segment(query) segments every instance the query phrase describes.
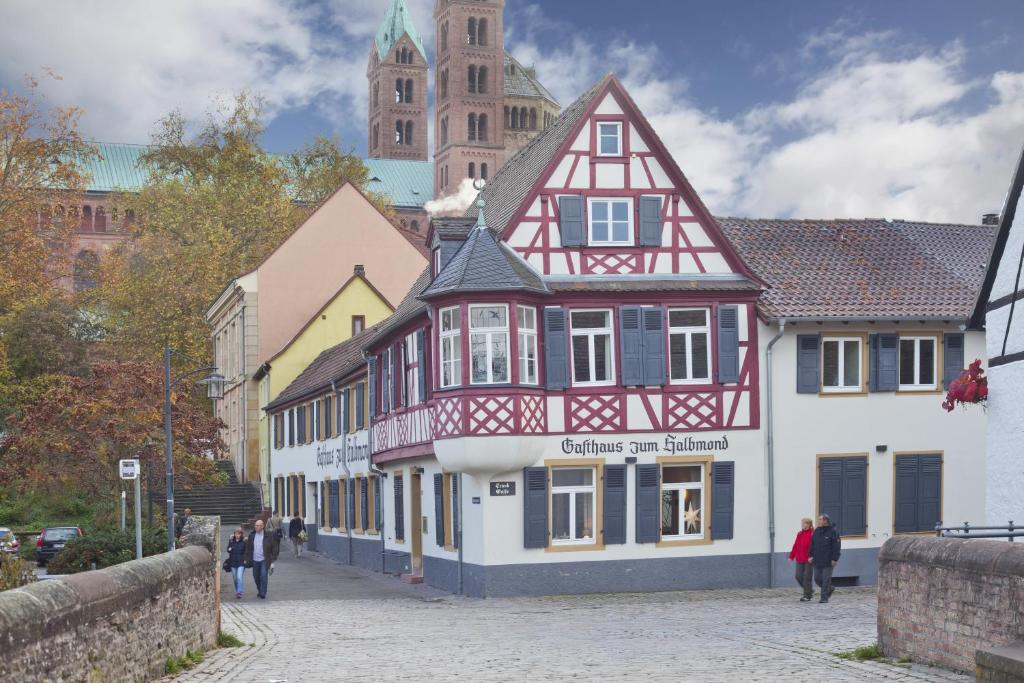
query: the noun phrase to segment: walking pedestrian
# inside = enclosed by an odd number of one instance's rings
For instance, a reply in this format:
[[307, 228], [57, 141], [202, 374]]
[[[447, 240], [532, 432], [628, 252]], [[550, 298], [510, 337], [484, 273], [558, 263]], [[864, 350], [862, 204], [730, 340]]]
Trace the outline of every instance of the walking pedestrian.
[[841, 537], [827, 514], [821, 514], [818, 519], [818, 525], [814, 530], [810, 540], [809, 560], [813, 566], [814, 579], [821, 590], [820, 603], [827, 603], [834, 590], [832, 583], [832, 573], [841, 555]]
[[236, 594], [236, 598], [241, 599], [243, 596], [243, 582], [245, 566], [244, 560], [245, 556], [246, 543], [242, 527], [237, 527], [234, 531], [227, 545], [227, 565], [230, 569], [233, 577]]
[[811, 518], [806, 517], [801, 519], [801, 529], [797, 534], [789, 556], [790, 560], [795, 562], [795, 577], [797, 582], [803, 590], [803, 594], [799, 601], [810, 601], [813, 597], [813, 567], [809, 560], [809, 552], [813, 530], [813, 522]]
[[289, 538], [292, 544], [295, 557], [297, 558], [301, 557], [303, 546], [307, 539], [307, 534], [304, 522], [298, 514], [290, 520], [289, 527]]
[[244, 557], [244, 565], [252, 568], [259, 598], [266, 599], [269, 575], [279, 553], [279, 537], [274, 531], [265, 532], [265, 523], [258, 519], [254, 525], [254, 531], [250, 533], [246, 543]]

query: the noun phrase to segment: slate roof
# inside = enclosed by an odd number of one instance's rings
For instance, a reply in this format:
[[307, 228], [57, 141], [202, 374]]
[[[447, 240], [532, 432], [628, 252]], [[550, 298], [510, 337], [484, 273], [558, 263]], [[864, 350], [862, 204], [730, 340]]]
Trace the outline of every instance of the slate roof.
[[796, 220], [731, 218], [716, 218], [720, 226], [743, 260], [770, 286], [760, 297], [759, 308], [767, 318], [824, 318], [965, 319], [971, 314], [995, 235], [994, 226], [919, 223], [876, 219]]
[[454, 291], [470, 292], [491, 291], [524, 290], [547, 293], [548, 289], [539, 275], [523, 262], [485, 226], [478, 224], [434, 280], [421, 295], [423, 299]]
[[[500, 234], [561, 145], [569, 135], [597, 92], [604, 83], [603, 79], [598, 82], [561, 113], [550, 126], [539, 134], [526, 146], [504, 164], [479, 194], [486, 202], [484, 213], [487, 227]], [[476, 207], [472, 206], [465, 212], [468, 217], [476, 214]]]
[[558, 106], [557, 99], [525, 68], [506, 50], [504, 56], [504, 96], [519, 97], [543, 97]]
[[435, 234], [439, 239], [446, 240], [465, 240], [475, 225], [477, 218], [470, 216], [464, 217], [436, 217], [431, 219], [432, 226]]
[[387, 335], [392, 331], [426, 311], [428, 305], [418, 298], [430, 283], [431, 273], [431, 267], [428, 265], [413, 284], [409, 291], [390, 316], [376, 326], [376, 332], [365, 340], [363, 347], [367, 348]]
[[404, 0], [393, 0], [375, 37], [375, 45], [377, 49], [379, 58], [384, 61], [391, 49], [404, 34], [408, 34], [415, 47], [420, 51], [422, 59], [426, 59], [426, 54], [420, 37], [414, 25], [413, 20]]
[[378, 330], [379, 324], [371, 327], [345, 341], [323, 351], [271, 402], [264, 408], [269, 412], [278, 407], [328, 389], [332, 382], [340, 379], [365, 366], [362, 351], [364, 344]]

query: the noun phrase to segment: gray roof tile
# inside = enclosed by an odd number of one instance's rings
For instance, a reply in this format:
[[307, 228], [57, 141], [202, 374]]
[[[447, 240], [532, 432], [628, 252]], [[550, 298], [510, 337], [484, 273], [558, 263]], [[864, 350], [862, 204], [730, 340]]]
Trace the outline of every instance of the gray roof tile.
[[504, 55], [504, 95], [514, 97], [542, 97], [557, 105], [557, 101], [551, 93], [537, 79], [535, 75], [531, 75], [532, 71], [525, 68], [511, 54], [506, 51]]

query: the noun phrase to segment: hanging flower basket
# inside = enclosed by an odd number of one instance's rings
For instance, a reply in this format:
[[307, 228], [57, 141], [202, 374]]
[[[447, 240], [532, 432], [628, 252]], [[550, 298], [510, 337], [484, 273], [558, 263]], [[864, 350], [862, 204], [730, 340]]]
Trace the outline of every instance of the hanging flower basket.
[[981, 359], [975, 359], [968, 368], [962, 371], [959, 377], [951, 382], [945, 400], [941, 405], [947, 412], [951, 412], [958, 405], [980, 404], [984, 406], [987, 400], [988, 392], [988, 381], [981, 367]]

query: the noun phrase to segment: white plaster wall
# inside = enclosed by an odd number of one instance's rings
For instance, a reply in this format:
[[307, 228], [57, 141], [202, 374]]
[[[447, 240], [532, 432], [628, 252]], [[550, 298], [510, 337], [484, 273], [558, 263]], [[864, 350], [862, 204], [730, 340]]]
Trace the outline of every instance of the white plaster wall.
[[1013, 292], [1016, 279], [1018, 263], [1024, 243], [1024, 208], [1018, 204], [1014, 221], [1011, 227], [1005, 247], [997, 272], [990, 295], [990, 299], [997, 299]]
[[[425, 530], [422, 534], [422, 555], [458, 561], [458, 550], [449, 551], [437, 545], [433, 476], [444, 471], [434, 457], [426, 457], [394, 463], [386, 463], [380, 468], [388, 474], [382, 485], [383, 522], [385, 537], [385, 547], [390, 550], [411, 553], [412, 547], [411, 542], [413, 525], [425, 523]], [[404, 498], [405, 538], [402, 543], [394, 539], [394, 472], [402, 469], [404, 478]], [[479, 543], [464, 542], [464, 562], [479, 562]], [[463, 489], [459, 493], [463, 500], [464, 512], [470, 503], [471, 497], [480, 494], [471, 492], [470, 477], [462, 475]], [[420, 478], [420, 490], [415, 492], [412, 488], [411, 469], [420, 466], [424, 471]], [[412, 498], [415, 494], [421, 497], [421, 520], [412, 519]], [[481, 535], [478, 528], [463, 522], [463, 539], [472, 536], [479, 540]]]
[[[985, 515], [985, 465], [981, 436], [986, 430], [986, 414], [979, 408], [948, 413], [940, 407], [945, 394], [903, 395], [892, 392], [869, 393], [862, 396], [828, 396], [796, 393], [796, 335], [805, 333], [904, 332], [941, 329], [935, 325], [916, 324], [826, 327], [808, 324], [787, 326], [785, 337], [775, 345], [774, 372], [777, 551], [788, 551], [802, 516], [815, 516], [817, 489], [816, 455], [822, 454], [868, 454], [867, 538], [843, 540], [844, 549], [878, 547], [893, 534], [893, 468], [895, 452], [944, 452], [942, 522], [980, 524]], [[974, 331], [965, 335], [965, 359], [968, 363], [984, 353], [984, 334]], [[762, 349], [778, 330], [762, 326], [760, 337]], [[876, 453], [876, 445], [886, 445], [886, 452]], [[767, 408], [767, 396], [762, 397], [762, 412]], [[958, 331], [948, 325], [944, 331]]]
[[1024, 360], [988, 369], [989, 386], [987, 448], [987, 467], [986, 520], [989, 525], [1004, 525], [1011, 520], [1018, 524], [1024, 524]]
[[[986, 320], [987, 338], [986, 343], [987, 357], [992, 358], [1024, 351], [1024, 300], [1017, 302], [1012, 319], [1009, 318], [1010, 309], [1008, 305], [986, 312]], [[1009, 335], [1006, 334], [1008, 320], [1010, 326]], [[1003, 345], [1005, 339], [1005, 351]]]

